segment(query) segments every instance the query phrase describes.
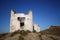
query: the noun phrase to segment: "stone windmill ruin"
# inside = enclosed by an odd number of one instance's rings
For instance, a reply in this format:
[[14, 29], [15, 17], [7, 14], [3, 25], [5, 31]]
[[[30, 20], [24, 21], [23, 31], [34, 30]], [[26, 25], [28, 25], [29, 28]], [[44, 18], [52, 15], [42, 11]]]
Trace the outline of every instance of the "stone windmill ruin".
[[36, 30], [36, 32], [40, 32], [40, 26], [39, 28], [38, 24], [33, 24], [33, 20], [32, 22], [33, 18], [31, 9], [28, 13], [28, 14], [21, 13], [17, 13], [13, 10], [11, 10], [11, 14], [10, 21], [10, 32], [13, 32], [17, 30], [23, 30], [27, 31], [27, 30], [31, 31]]

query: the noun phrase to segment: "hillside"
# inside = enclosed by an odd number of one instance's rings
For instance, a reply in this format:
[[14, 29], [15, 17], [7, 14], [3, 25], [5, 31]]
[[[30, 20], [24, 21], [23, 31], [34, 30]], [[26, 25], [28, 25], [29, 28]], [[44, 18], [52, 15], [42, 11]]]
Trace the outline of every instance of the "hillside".
[[60, 36], [60, 26], [51, 26], [50, 28], [45, 30], [41, 31], [41, 34], [48, 34]]
[[8, 33], [0, 34], [0, 40], [60, 40], [60, 26], [51, 26], [50, 28], [40, 32], [34, 32], [36, 31], [31, 32], [27, 30], [27, 31], [22, 30], [22, 31], [19, 30], [12, 33]]

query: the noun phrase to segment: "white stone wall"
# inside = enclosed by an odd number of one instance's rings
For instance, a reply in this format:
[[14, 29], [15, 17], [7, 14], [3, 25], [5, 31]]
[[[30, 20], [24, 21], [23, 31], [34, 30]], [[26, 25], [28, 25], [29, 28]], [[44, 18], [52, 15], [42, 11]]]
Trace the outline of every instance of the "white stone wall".
[[[30, 12], [28, 14], [20, 13], [15, 13], [12, 9], [11, 11], [11, 16], [10, 20], [11, 18], [10, 23], [10, 32], [13, 32], [17, 30], [28, 30], [33, 31], [32, 18], [32, 11], [28, 11]], [[23, 29], [20, 27], [20, 22], [16, 19], [19, 17], [25, 17], [25, 19], [24, 24], [25, 22]]]
[[40, 28], [38, 24], [34, 24], [34, 30], [36, 30], [36, 32], [40, 32]]

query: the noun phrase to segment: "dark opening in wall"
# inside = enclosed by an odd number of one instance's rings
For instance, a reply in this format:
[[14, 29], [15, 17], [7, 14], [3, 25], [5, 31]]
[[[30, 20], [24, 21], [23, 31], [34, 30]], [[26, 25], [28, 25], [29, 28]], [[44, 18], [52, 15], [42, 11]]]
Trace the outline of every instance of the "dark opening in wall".
[[24, 21], [25, 19], [25, 17], [20, 17], [20, 20]]
[[20, 21], [24, 21], [25, 19], [25, 17], [18, 17], [17, 19]]
[[17, 19], [20, 23], [20, 27], [24, 26], [24, 23], [25, 17], [18, 17]]
[[20, 17], [16, 18], [20, 21]]
[[33, 29], [34, 31], [34, 27], [33, 25]]
[[21, 27], [24, 26], [24, 22], [21, 22], [20, 25]]

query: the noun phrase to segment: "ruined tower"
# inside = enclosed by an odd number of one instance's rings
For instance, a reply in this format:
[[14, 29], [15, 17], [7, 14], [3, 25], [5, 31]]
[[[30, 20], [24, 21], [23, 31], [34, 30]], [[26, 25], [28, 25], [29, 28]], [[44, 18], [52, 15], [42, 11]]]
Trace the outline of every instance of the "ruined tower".
[[17, 13], [13, 10], [11, 10], [11, 14], [10, 21], [10, 32], [13, 32], [17, 30], [23, 30], [27, 31], [25, 30], [33, 31], [33, 27], [35, 31], [36, 30], [37, 31], [41, 29], [38, 28], [38, 30], [35, 28], [39, 27], [34, 25], [33, 26], [33, 22], [32, 19], [33, 21], [32, 13], [31, 9], [28, 13], [28, 14], [21, 13]]

